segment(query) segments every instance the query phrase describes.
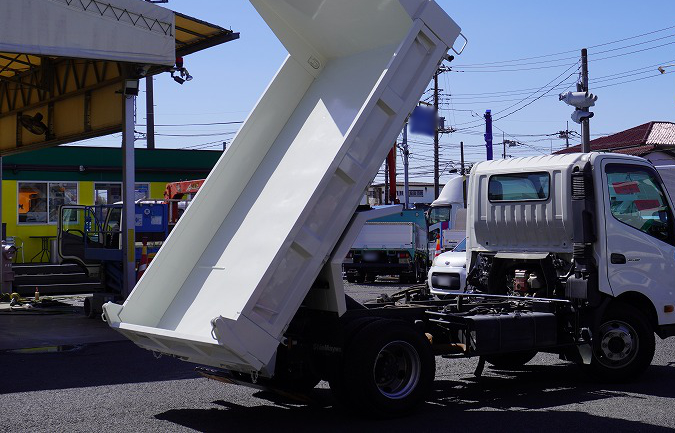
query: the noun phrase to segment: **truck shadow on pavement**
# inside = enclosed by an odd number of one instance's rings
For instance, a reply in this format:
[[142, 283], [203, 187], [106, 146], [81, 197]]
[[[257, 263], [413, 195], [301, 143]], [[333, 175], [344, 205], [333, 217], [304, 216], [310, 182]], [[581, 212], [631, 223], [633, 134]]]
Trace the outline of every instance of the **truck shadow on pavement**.
[[[130, 341], [115, 342], [58, 348], [63, 350], [53, 352], [29, 351], [10, 351], [0, 352], [0, 367], [5, 373], [0, 381], [0, 395], [10, 393], [98, 386], [183, 379], [193, 379], [198, 377], [193, 365], [168, 357], [155, 360], [151, 353], [136, 346]], [[17, 371], [30, 372], [30, 374], [10, 374]]]
[[[469, 375], [459, 380], [444, 379], [442, 375], [437, 376], [432, 395], [417, 411], [407, 417], [391, 420], [379, 420], [349, 413], [335, 406], [329, 388], [314, 389], [312, 405], [300, 404], [270, 393], [260, 392], [253, 395], [270, 403], [252, 407], [219, 400], [213, 402], [214, 407], [207, 409], [174, 409], [156, 415], [155, 418], [201, 431], [253, 431], [257, 430], [294, 431], [319, 428], [323, 431], [366, 430], [385, 431], [446, 431], [450, 430], [473, 431], [540, 431], [544, 428], [550, 431], [642, 431], [673, 431], [668, 428], [640, 422], [613, 418], [617, 414], [624, 413], [611, 400], [616, 398], [645, 400], [651, 397], [675, 398], [675, 390], [672, 386], [675, 380], [675, 368], [664, 366], [652, 366], [639, 382], [623, 384], [604, 384], [594, 383], [582, 374], [578, 367], [568, 364], [549, 366], [526, 366], [518, 371], [502, 371], [486, 369], [486, 374], [479, 379]], [[580, 405], [592, 413], [556, 408], [567, 405]], [[592, 402], [596, 403], [593, 408], [583, 404]]]

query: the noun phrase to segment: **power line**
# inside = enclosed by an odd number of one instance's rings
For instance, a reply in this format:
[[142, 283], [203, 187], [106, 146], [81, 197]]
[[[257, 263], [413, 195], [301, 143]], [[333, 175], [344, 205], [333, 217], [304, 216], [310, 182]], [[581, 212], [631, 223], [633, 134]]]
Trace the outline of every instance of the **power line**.
[[[487, 65], [492, 65], [508, 63], [513, 63], [522, 61], [555, 56], [578, 52], [580, 48], [571, 50], [550, 54], [517, 59], [501, 61], [472, 64], [461, 65], [461, 64], [456, 67], [473, 67]], [[669, 30], [674, 29], [675, 25], [664, 28], [629, 37], [586, 47], [591, 49], [614, 44], [658, 33]]]
[[[554, 81], [576, 66], [578, 71], [578, 69], [579, 62], [576, 62], [573, 64], [555, 78], [528, 96], [524, 98], [520, 101], [510, 106], [495, 113], [494, 121], [500, 120], [513, 114], [521, 110], [535, 102], [540, 99], [569, 78], [574, 75], [577, 71], [573, 71], [573, 72], [551, 88], [544, 93], [535, 98], [524, 105], [509, 113], [498, 118], [497, 119], [496, 115], [508, 110], [520, 104], [539, 92], [545, 88], [549, 85]], [[467, 129], [467, 127], [457, 130]], [[478, 123], [473, 122], [475, 126]], [[472, 123], [471, 121], [466, 123]]]

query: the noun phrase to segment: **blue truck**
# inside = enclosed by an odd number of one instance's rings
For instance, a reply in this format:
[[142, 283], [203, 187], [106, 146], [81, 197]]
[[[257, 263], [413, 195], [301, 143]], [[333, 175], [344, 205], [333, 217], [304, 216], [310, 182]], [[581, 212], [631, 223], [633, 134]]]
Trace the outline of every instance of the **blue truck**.
[[398, 276], [402, 283], [411, 283], [424, 281], [428, 267], [428, 258], [427, 223], [424, 211], [420, 209], [407, 209], [397, 213], [366, 222], [342, 264], [348, 281], [354, 283], [372, 282], [379, 276], [389, 275]]

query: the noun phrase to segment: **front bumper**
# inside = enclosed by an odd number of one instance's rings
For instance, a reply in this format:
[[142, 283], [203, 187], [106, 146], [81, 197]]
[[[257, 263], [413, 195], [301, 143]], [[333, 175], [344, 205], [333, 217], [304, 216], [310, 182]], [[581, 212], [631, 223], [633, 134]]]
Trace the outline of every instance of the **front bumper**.
[[434, 266], [429, 270], [428, 277], [428, 285], [432, 294], [439, 295], [444, 295], [462, 293], [465, 291], [466, 283], [466, 269], [462, 267]]

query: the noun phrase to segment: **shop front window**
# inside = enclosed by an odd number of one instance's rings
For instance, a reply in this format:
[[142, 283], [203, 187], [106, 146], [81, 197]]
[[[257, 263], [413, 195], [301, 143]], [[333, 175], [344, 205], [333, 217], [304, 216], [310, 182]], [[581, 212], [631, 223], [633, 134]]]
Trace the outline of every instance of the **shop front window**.
[[20, 182], [18, 190], [18, 223], [47, 223], [47, 205], [48, 201], [47, 194], [47, 183]]
[[58, 221], [59, 206], [66, 205], [72, 205], [77, 204], [77, 183], [49, 183], [49, 222], [54, 223]]
[[77, 183], [71, 182], [19, 182], [18, 187], [18, 222], [28, 224], [43, 223], [56, 223], [58, 219], [58, 210], [61, 205], [77, 204], [78, 191], [77, 190]]
[[[97, 205], [109, 205], [121, 202], [123, 200], [122, 193], [122, 183], [94, 183], [95, 203]], [[149, 199], [149, 183], [135, 183], [135, 200], [144, 200]]]
[[94, 183], [95, 199], [95, 205], [108, 205], [116, 203], [122, 201], [122, 183]]

